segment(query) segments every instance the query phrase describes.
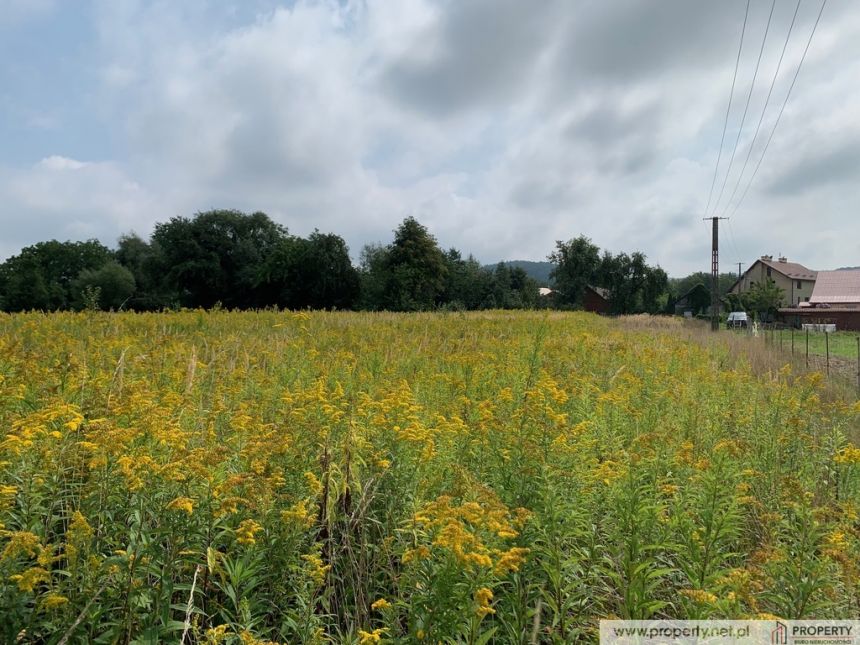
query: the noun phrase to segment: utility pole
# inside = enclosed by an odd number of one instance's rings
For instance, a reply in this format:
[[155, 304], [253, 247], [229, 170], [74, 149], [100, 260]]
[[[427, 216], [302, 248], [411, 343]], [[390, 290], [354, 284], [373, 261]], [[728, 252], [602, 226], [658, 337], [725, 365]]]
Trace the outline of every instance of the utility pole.
[[719, 327], [719, 316], [718, 312], [719, 304], [719, 243], [718, 224], [719, 220], [729, 218], [713, 216], [715, 217], [703, 218], [703, 220], [712, 220], [712, 251], [711, 274], [711, 325], [712, 331], [718, 331]]
[[745, 263], [739, 262], [737, 262], [738, 268], [738, 280], [740, 280], [742, 276], [742, 270], [741, 272], [742, 265]]

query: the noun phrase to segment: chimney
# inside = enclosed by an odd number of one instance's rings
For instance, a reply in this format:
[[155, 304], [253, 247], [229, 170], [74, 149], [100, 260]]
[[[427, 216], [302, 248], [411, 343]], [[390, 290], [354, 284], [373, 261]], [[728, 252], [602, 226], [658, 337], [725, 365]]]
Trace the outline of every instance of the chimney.
[[781, 263], [785, 263], [787, 262], [787, 258], [784, 256], [780, 256], [777, 260]]
[[761, 260], [770, 261], [772, 261], [773, 257], [772, 255], [762, 255], [761, 258]]

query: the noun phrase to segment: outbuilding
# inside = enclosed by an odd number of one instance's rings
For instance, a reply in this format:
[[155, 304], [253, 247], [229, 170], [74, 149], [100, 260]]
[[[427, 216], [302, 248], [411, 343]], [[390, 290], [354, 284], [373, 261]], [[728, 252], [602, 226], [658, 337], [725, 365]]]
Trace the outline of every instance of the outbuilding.
[[608, 289], [603, 288], [590, 285], [587, 285], [584, 292], [583, 299], [583, 308], [587, 311], [602, 314], [610, 313], [610, 293]]

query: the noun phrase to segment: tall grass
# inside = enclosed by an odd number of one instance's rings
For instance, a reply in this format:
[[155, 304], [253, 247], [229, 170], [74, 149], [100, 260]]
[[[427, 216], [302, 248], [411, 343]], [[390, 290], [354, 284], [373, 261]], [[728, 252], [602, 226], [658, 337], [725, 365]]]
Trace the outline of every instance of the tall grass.
[[552, 643], [595, 640], [600, 617], [642, 618], [841, 617], [858, 614], [860, 450], [851, 443], [860, 408], [823, 386], [821, 376], [778, 363], [771, 354], [749, 354], [728, 334], [713, 342], [692, 327], [641, 319], [611, 321], [584, 314], [501, 313], [463, 314], [243, 313], [188, 311], [168, 314], [28, 314], [0, 317], [0, 642], [369, 643], [381, 642]]

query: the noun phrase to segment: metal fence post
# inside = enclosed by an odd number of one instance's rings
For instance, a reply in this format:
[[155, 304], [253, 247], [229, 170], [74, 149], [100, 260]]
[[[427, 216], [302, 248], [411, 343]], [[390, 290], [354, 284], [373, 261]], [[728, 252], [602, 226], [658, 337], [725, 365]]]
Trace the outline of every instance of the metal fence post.
[[792, 357], [794, 356], [795, 352], [795, 338], [794, 327], [792, 327], [791, 330], [791, 351]]
[[829, 340], [829, 332], [825, 331], [825, 335], [826, 357], [826, 373], [828, 377], [830, 373], [830, 363]]
[[809, 365], [809, 330], [808, 327], [805, 331], [806, 356], [806, 366], [808, 369]]

